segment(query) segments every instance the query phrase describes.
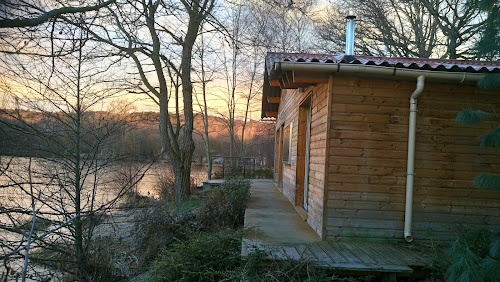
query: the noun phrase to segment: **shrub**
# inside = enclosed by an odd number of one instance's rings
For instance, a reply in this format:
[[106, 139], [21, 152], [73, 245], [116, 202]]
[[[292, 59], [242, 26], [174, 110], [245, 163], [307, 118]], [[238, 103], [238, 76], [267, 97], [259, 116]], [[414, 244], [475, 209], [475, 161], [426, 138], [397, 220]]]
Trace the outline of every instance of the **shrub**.
[[191, 209], [173, 210], [163, 204], [156, 204], [136, 215], [135, 222], [136, 238], [139, 252], [140, 266], [142, 267], [157, 257], [161, 250], [174, 242], [174, 239], [182, 239], [185, 234], [197, 229], [198, 221], [195, 214]]
[[[75, 245], [61, 243], [57, 246], [61, 249], [52, 248], [38, 249], [37, 251], [30, 253], [30, 263], [36, 264], [58, 272], [56, 280], [67, 281], [129, 281], [132, 276], [136, 275], [137, 263], [137, 258], [128, 250], [128, 246], [121, 242], [117, 242], [114, 238], [110, 236], [95, 238], [88, 246], [83, 260], [78, 264], [72, 251]], [[42, 277], [40, 281], [50, 281]], [[68, 250], [68, 252], [62, 251], [63, 250]]]
[[127, 248], [123, 245], [109, 237], [96, 239], [91, 245], [84, 263], [84, 265], [80, 268], [85, 272], [79, 275], [79, 279], [85, 277], [87, 281], [128, 281], [132, 275], [134, 275], [137, 268], [138, 260], [134, 255], [127, 251]]
[[175, 194], [175, 185], [174, 176], [172, 171], [170, 167], [168, 167], [159, 174], [156, 180], [155, 191], [156, 193], [159, 197], [160, 201], [164, 201], [165, 202], [170, 200], [174, 198]]
[[148, 206], [154, 203], [154, 199], [150, 197], [142, 195], [135, 190], [129, 190], [127, 193], [126, 192], [120, 202], [120, 208], [127, 209], [139, 208]]
[[245, 211], [250, 194], [250, 183], [248, 180], [234, 179], [228, 179], [218, 187], [213, 190], [205, 205], [200, 212], [201, 222], [202, 228], [208, 229], [216, 227], [228, 227], [235, 228], [243, 225]]
[[147, 273], [139, 277], [138, 281], [218, 281], [229, 278], [233, 275], [231, 270], [236, 268], [240, 263], [241, 233], [234, 230], [227, 229], [223, 229], [216, 232], [206, 232], [194, 233], [190, 235], [184, 240], [178, 240], [165, 250], [155, 262]]
[[[166, 202], [171, 200], [175, 198], [175, 179], [174, 174], [171, 167], [168, 166], [158, 174], [155, 185], [155, 192], [158, 196], [160, 201]], [[201, 183], [203, 179], [196, 177], [192, 175], [190, 178], [190, 187], [192, 191], [195, 190], [197, 183]]]
[[448, 266], [445, 273], [445, 277], [447, 281], [500, 281], [500, 233], [495, 235], [490, 231], [484, 229], [472, 228], [465, 228], [458, 236], [455, 242], [453, 242], [447, 252], [447, 256]]
[[263, 167], [259, 168], [256, 168], [255, 170], [255, 174], [254, 178], [257, 179], [273, 179], [274, 175], [274, 171], [272, 167]]
[[326, 271], [320, 270], [308, 261], [296, 261], [292, 260], [274, 261], [265, 261], [268, 254], [264, 251], [256, 249], [248, 255], [245, 262], [235, 273], [233, 280], [246, 281], [311, 281], [332, 281], [327, 275]]

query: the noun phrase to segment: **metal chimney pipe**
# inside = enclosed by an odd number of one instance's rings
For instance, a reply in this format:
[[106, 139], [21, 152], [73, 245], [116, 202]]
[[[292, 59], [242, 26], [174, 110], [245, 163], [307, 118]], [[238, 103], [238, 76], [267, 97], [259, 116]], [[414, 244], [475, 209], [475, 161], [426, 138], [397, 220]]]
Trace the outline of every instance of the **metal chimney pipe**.
[[345, 55], [351, 56], [353, 55], [354, 47], [354, 38], [355, 20], [356, 16], [351, 15], [346, 17], [346, 19], [348, 19], [347, 25], [346, 36], [346, 46]]

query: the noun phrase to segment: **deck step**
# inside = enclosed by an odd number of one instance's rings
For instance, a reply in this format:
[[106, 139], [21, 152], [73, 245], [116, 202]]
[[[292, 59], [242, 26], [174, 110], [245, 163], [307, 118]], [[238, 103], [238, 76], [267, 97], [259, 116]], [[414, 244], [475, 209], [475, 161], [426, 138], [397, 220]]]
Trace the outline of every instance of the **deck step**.
[[213, 188], [217, 187], [224, 183], [224, 180], [222, 179], [214, 179], [210, 180], [204, 180], [203, 183], [203, 187], [204, 189]]

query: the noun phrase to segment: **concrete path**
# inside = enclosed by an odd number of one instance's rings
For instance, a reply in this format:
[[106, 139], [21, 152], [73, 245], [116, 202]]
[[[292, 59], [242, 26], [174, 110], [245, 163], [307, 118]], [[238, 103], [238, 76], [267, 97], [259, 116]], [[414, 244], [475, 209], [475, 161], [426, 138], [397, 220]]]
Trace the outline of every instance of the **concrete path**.
[[263, 244], [267, 245], [290, 246], [298, 244], [307, 244], [320, 241], [320, 238], [306, 222], [302, 219], [289, 201], [276, 187], [272, 180], [252, 181], [251, 192], [251, 197], [245, 215], [245, 221], [244, 225], [246, 229], [244, 236], [245, 243], [259, 246]]

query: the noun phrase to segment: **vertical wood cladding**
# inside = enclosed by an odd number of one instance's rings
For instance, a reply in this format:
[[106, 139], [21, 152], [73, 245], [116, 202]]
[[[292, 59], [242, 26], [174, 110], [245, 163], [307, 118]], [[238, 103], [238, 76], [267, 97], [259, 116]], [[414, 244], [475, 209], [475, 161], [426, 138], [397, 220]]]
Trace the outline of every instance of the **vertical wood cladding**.
[[296, 182], [297, 154], [299, 119], [299, 105], [311, 94], [312, 111], [311, 116], [310, 153], [308, 199], [307, 221], [320, 237], [323, 235], [323, 199], [325, 182], [326, 144], [328, 114], [327, 107], [327, 102], [328, 84], [322, 84], [317, 86], [307, 88], [303, 93], [296, 90], [289, 90], [283, 91], [279, 108], [279, 112], [283, 115], [276, 123], [278, 129], [281, 125], [288, 126], [293, 122], [291, 144], [292, 148], [289, 162], [283, 165], [283, 194], [288, 198], [291, 203], [296, 203]]
[[[327, 183], [326, 240], [350, 237], [380, 239], [403, 239], [409, 109], [409, 98], [416, 86], [416, 82], [402, 82], [377, 79], [346, 77], [334, 77], [330, 119], [328, 172]], [[478, 136], [487, 133], [498, 126], [498, 116], [475, 126], [457, 124], [454, 119], [457, 113], [464, 108], [480, 109], [489, 112], [500, 112], [500, 91], [488, 91], [469, 86], [455, 86], [426, 82], [424, 90], [418, 101], [413, 217], [413, 236], [416, 240], [433, 238], [444, 240], [452, 238], [458, 224], [471, 224], [492, 229], [500, 225], [500, 192], [483, 191], [473, 187], [472, 181], [479, 172], [500, 173], [500, 148], [479, 148]], [[312, 128], [316, 134], [311, 145], [315, 163], [310, 167], [316, 177], [310, 182], [320, 186], [324, 178], [321, 168], [324, 138], [326, 106], [316, 107], [316, 115], [323, 117], [314, 119]], [[315, 200], [321, 196], [313, 192], [311, 198]], [[316, 101], [324, 101], [322, 96]]]

